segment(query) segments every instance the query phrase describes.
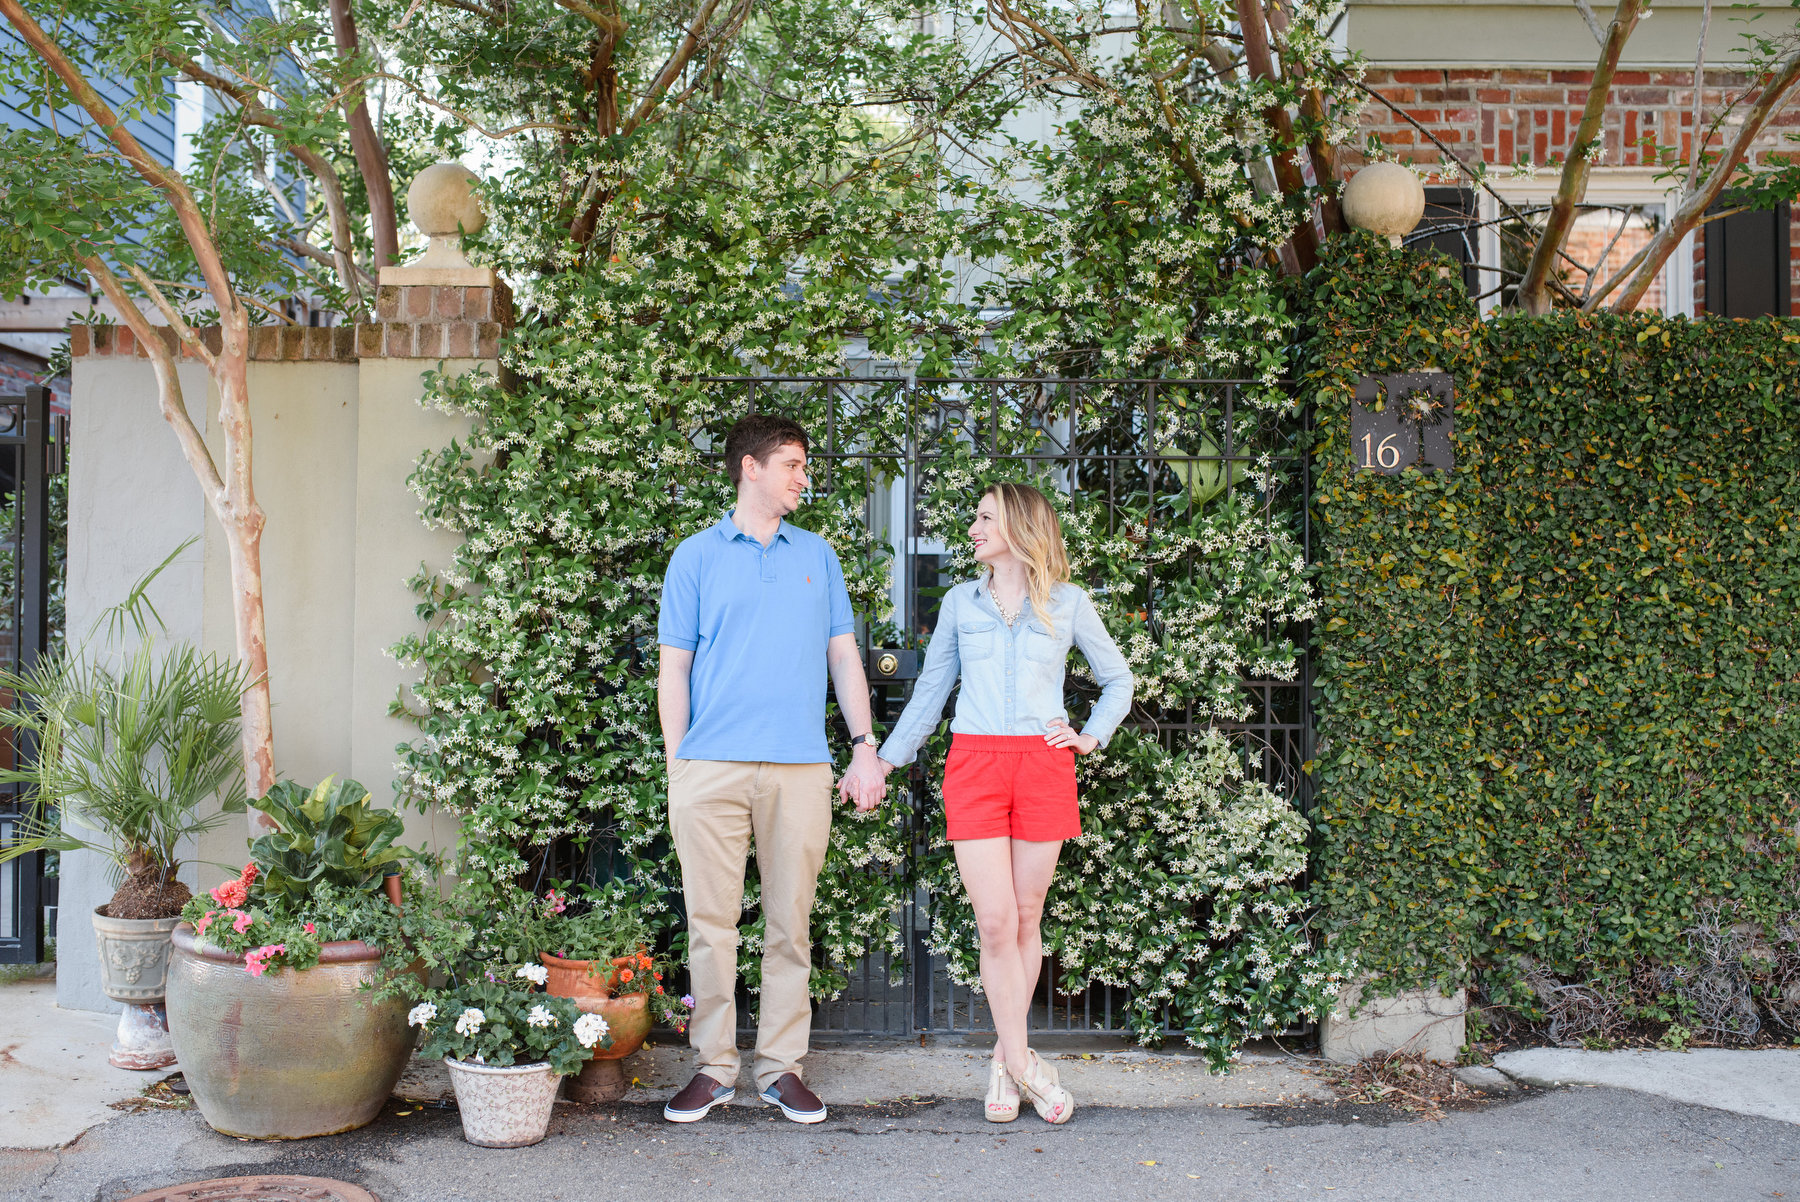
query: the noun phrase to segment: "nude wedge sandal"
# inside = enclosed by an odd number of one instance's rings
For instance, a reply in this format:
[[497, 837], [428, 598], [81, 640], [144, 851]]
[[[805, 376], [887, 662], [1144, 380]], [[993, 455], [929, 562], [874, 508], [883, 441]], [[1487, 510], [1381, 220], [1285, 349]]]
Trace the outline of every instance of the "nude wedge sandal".
[[1060, 1085], [1057, 1069], [1045, 1064], [1034, 1050], [1027, 1050], [1026, 1071], [1016, 1078], [1022, 1096], [1030, 1099], [1040, 1117], [1051, 1124], [1060, 1125], [1068, 1122], [1075, 1112], [1076, 1104], [1072, 1094]]
[[1015, 1091], [1009, 1099], [1007, 1086], [1012, 1080], [1001, 1060], [996, 1057], [991, 1059], [990, 1075], [985, 1103], [985, 1113], [988, 1121], [998, 1123], [1011, 1122], [1018, 1117], [1021, 1106], [1021, 1094]]

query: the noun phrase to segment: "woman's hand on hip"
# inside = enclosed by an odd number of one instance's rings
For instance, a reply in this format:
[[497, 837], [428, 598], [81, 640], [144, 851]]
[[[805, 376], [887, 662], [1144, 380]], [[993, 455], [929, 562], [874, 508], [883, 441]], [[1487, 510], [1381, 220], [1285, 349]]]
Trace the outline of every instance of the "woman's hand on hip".
[[1072, 748], [1078, 756], [1087, 754], [1099, 747], [1099, 742], [1095, 737], [1078, 732], [1064, 719], [1057, 718], [1049, 721], [1048, 728], [1044, 737], [1048, 745], [1055, 748]]

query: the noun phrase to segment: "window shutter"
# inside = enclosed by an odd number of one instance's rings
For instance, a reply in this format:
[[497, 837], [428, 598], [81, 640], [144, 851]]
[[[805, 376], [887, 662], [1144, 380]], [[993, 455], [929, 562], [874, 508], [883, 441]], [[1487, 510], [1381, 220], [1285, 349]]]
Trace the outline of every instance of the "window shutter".
[[1788, 316], [1791, 302], [1790, 231], [1790, 205], [1783, 203], [1773, 210], [1739, 212], [1704, 224], [1705, 304], [1707, 313], [1727, 317]]

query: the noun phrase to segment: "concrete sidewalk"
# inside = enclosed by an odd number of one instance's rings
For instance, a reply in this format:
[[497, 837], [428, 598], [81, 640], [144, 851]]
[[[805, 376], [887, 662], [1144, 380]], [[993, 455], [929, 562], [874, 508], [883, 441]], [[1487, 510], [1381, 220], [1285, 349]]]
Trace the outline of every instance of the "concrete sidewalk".
[[168, 1076], [167, 1072], [135, 1072], [112, 1067], [106, 1060], [117, 1029], [119, 1015], [57, 1009], [53, 978], [0, 985], [0, 1139], [0, 1148], [42, 1148], [62, 1146], [93, 1126], [118, 1116], [109, 1104], [137, 1095], [145, 1086]]
[[1800, 1048], [1741, 1050], [1703, 1048], [1684, 1051], [1637, 1049], [1610, 1051], [1552, 1048], [1538, 1048], [1502, 1053], [1494, 1058], [1495, 1066], [1515, 1080], [1538, 1086], [1581, 1085], [1618, 1087], [1687, 1103], [1800, 1125]]
[[[142, 1073], [113, 1069], [106, 1061], [117, 1017], [55, 1008], [53, 981], [0, 986], [0, 1005], [8, 1016], [0, 1049], [0, 1148], [45, 1149], [65, 1146], [91, 1128], [120, 1116], [115, 1107], [176, 1070]], [[1331, 1091], [1309, 1069], [1313, 1062], [1285, 1056], [1248, 1053], [1228, 1077], [1213, 1076], [1199, 1056], [1126, 1050], [1117, 1040], [1083, 1039], [1045, 1040], [1038, 1045], [1085, 1105], [1142, 1108], [1255, 1105], [1329, 1099]], [[985, 1089], [988, 1052], [977, 1043], [820, 1040], [806, 1062], [809, 1082], [830, 1105], [872, 1105], [899, 1100], [980, 1098]], [[625, 1103], [658, 1107], [690, 1079], [692, 1062], [687, 1048], [650, 1046], [623, 1062], [637, 1084]], [[431, 1102], [450, 1095], [448, 1076], [441, 1062], [415, 1059], [395, 1091], [397, 1097]], [[753, 1095], [747, 1052], [739, 1096]]]

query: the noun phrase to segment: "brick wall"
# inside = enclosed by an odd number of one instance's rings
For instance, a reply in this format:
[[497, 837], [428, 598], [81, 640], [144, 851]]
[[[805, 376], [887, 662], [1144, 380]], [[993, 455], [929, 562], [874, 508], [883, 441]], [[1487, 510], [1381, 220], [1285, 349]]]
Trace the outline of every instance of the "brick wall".
[[[1363, 82], [1430, 132], [1452, 153], [1464, 160], [1508, 169], [1525, 157], [1538, 165], [1566, 153], [1587, 98], [1591, 71], [1505, 68], [1466, 69], [1369, 69]], [[1670, 70], [1622, 70], [1616, 73], [1611, 106], [1602, 125], [1603, 155], [1590, 183], [1590, 191], [1603, 188], [1606, 168], [1655, 166], [1658, 149], [1679, 150], [1685, 163], [1692, 137], [1693, 72]], [[1371, 101], [1362, 112], [1362, 126], [1401, 157], [1436, 164], [1442, 151], [1413, 125], [1380, 102]], [[1800, 149], [1782, 135], [1800, 132], [1800, 107], [1791, 102], [1771, 123], [1753, 153], [1800, 157]], [[1746, 74], [1720, 70], [1707, 72], [1701, 98], [1705, 113], [1716, 113], [1726, 98], [1747, 86]], [[1791, 212], [1789, 269], [1793, 283], [1793, 316], [1800, 316], [1800, 205]], [[1697, 235], [1695, 257], [1696, 311], [1704, 306], [1703, 235]], [[1464, 183], [1452, 173], [1441, 178], [1442, 183]]]
[[[495, 358], [503, 329], [512, 321], [511, 296], [506, 287], [422, 285], [381, 286], [377, 294], [377, 321], [336, 327], [262, 326], [251, 330], [250, 359], [258, 361], [306, 361], [355, 362], [365, 358]], [[71, 327], [71, 356], [133, 355], [144, 358], [149, 354], [129, 328], [120, 326]], [[206, 346], [217, 352], [221, 336], [216, 326], [196, 331]], [[172, 329], [155, 327], [163, 342], [174, 349], [178, 344]]]

